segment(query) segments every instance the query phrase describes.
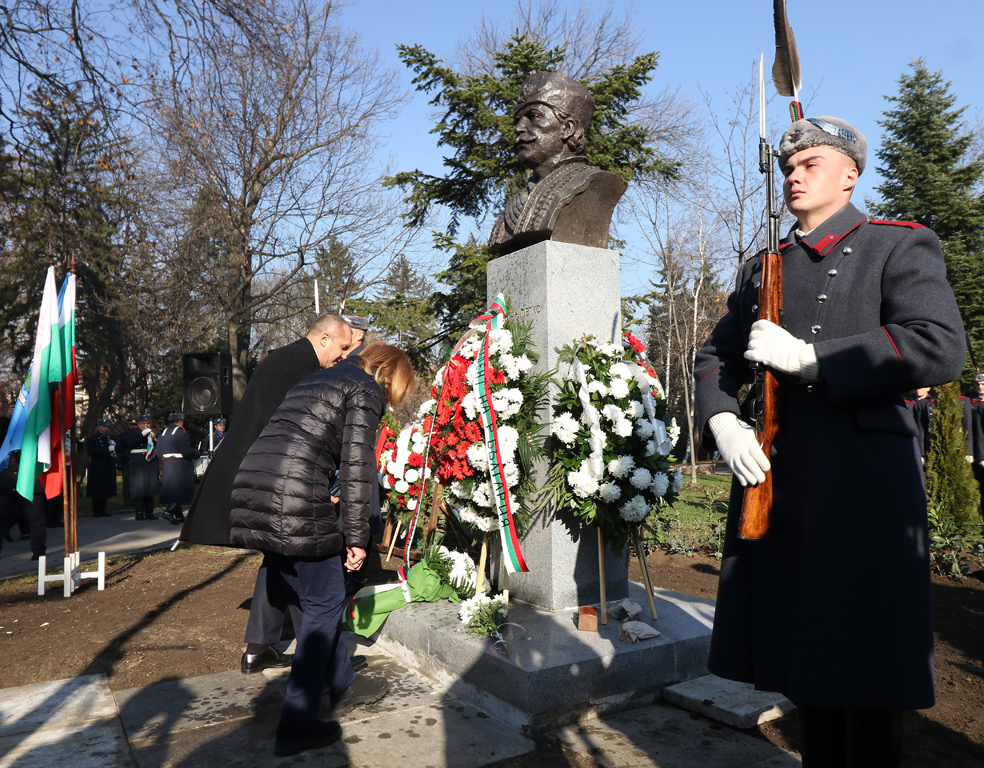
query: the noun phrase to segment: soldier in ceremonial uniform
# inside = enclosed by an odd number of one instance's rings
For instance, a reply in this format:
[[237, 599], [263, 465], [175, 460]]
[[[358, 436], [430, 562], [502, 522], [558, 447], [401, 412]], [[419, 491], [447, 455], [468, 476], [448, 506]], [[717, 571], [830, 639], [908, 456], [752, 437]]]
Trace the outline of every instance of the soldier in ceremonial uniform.
[[185, 521], [182, 505], [191, 503], [195, 494], [195, 479], [192, 460], [200, 457], [200, 452], [192, 447], [189, 436], [183, 426], [184, 414], [179, 412], [169, 414], [169, 427], [164, 430], [157, 441], [157, 452], [162, 464], [162, 476], [160, 494], [160, 501], [168, 506], [161, 517], [178, 526]]
[[[928, 708], [935, 704], [926, 500], [915, 429], [902, 393], [952, 381], [962, 370], [966, 352], [962, 323], [946, 276], [940, 243], [932, 231], [914, 223], [870, 221], [849, 202], [866, 157], [866, 139], [843, 119], [823, 117], [798, 120], [783, 135], [778, 153], [786, 205], [798, 221], [781, 244], [783, 327], [757, 318], [761, 254], [743, 264], [725, 314], [698, 355], [696, 403], [703, 438], [716, 446], [734, 473], [709, 664], [712, 673], [786, 695], [800, 709], [804, 766], [899, 766], [901, 759], [902, 710]], [[768, 366], [780, 378], [779, 425], [771, 458], [763, 455], [753, 427], [741, 419], [738, 389], [755, 378], [750, 363]], [[743, 486], [761, 483], [770, 469], [774, 485], [770, 533], [764, 540], [748, 541], [737, 538]]]
[[153, 513], [155, 495], [160, 491], [160, 463], [155, 444], [158, 436], [157, 432], [151, 428], [151, 418], [149, 414], [140, 414], [137, 419], [136, 429], [128, 430], [119, 436], [119, 441], [123, 461], [128, 468], [131, 495], [135, 509], [135, 520], [154, 520], [159, 519]]
[[110, 422], [105, 419], [98, 419], [96, 430], [85, 440], [85, 448], [91, 460], [88, 467], [86, 497], [92, 500], [93, 517], [107, 517], [112, 516], [107, 510], [109, 498], [117, 495], [116, 475], [117, 471], [117, 445], [114, 437], [109, 434]]

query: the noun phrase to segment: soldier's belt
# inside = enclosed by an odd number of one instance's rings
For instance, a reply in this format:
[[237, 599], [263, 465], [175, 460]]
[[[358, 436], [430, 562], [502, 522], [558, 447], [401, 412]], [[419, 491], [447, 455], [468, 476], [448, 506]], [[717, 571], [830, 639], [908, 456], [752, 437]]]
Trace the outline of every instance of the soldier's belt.
[[167, 454], [163, 454], [163, 458], [184, 458], [183, 454], [179, 453], [171, 453]]

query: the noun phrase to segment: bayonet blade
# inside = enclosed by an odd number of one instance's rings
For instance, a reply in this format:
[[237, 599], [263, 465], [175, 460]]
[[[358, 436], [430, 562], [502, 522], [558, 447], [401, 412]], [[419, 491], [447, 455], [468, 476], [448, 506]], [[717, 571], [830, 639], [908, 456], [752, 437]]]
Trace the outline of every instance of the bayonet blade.
[[766, 92], [764, 62], [764, 53], [760, 53], [759, 81], [759, 132], [761, 141], [766, 141]]

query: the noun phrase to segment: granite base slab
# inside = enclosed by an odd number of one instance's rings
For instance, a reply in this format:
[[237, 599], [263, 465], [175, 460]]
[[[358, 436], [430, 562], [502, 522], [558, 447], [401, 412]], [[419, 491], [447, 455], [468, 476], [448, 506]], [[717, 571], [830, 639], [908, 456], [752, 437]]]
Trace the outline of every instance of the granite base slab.
[[802, 764], [796, 755], [784, 751], [765, 740], [733, 730], [662, 703], [652, 705], [608, 716], [588, 718], [548, 733], [547, 737], [558, 742], [567, 749], [590, 759], [600, 768], [720, 768], [796, 768]]
[[670, 703], [737, 728], [747, 729], [780, 717], [795, 710], [795, 706], [782, 694], [771, 692], [756, 691], [753, 685], [724, 679], [712, 674], [670, 686], [663, 690], [663, 697]]
[[[653, 624], [661, 636], [633, 644], [618, 640], [620, 624], [611, 619], [596, 632], [582, 632], [576, 628], [577, 611], [550, 611], [515, 600], [509, 606], [509, 625], [503, 633], [503, 642], [469, 636], [459, 621], [456, 606], [445, 601], [412, 604], [390, 614], [377, 639], [380, 648], [431, 679], [441, 688], [487, 711], [495, 717], [531, 735], [573, 721], [587, 711], [610, 711], [654, 702], [663, 686], [705, 675], [714, 605], [712, 601], [661, 589], [654, 591], [658, 620], [653, 623], [646, 609], [641, 619]], [[630, 582], [629, 598], [646, 606], [644, 587]]]

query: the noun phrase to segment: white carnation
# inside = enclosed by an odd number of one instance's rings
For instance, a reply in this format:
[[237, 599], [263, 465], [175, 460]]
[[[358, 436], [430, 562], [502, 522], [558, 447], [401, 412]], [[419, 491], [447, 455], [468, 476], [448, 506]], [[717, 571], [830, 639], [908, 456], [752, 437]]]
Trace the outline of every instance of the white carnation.
[[497, 519], [494, 517], [488, 517], [479, 513], [474, 508], [466, 506], [456, 510], [457, 515], [462, 522], [484, 532], [488, 532], [498, 527]]
[[643, 405], [640, 401], [635, 400], [630, 402], [625, 411], [627, 417], [634, 419], [641, 419], [645, 413], [645, 409]]
[[624, 411], [616, 405], [609, 403], [604, 406], [601, 410], [602, 415], [610, 421], [613, 425], [624, 419], [625, 417]]
[[459, 606], [459, 618], [462, 623], [466, 625], [470, 623], [481, 609], [494, 601], [491, 598], [483, 594], [479, 594], [471, 598], [463, 601]]
[[602, 499], [607, 503], [611, 503], [617, 500], [621, 495], [621, 489], [616, 483], [610, 482], [606, 482], [601, 485], [599, 490]]
[[655, 454], [658, 448], [658, 444], [655, 440], [651, 440], [647, 442], [645, 450], [645, 456], [647, 457], [651, 456]]
[[490, 356], [512, 351], [512, 334], [509, 330], [501, 329], [493, 329], [488, 332]]
[[626, 379], [620, 378], [614, 378], [611, 382], [609, 389], [612, 396], [619, 400], [629, 396], [629, 385]]
[[416, 482], [420, 479], [420, 474], [418, 470], [414, 468], [408, 468], [405, 473], [404, 478], [408, 483], [412, 484]]
[[498, 418], [508, 419], [518, 413], [523, 402], [523, 396], [521, 391], [516, 388], [506, 388], [494, 392], [492, 396], [492, 403]]
[[[436, 404], [436, 400], [430, 399], [421, 404], [418, 408], [417, 413], [418, 418], [422, 419], [424, 417], [430, 415]], [[436, 386], [440, 387], [440, 383]]]
[[609, 369], [609, 373], [611, 377], [617, 377], [627, 379], [632, 378], [633, 375], [631, 369], [623, 362], [619, 362], [612, 365]]
[[680, 426], [677, 423], [675, 418], [672, 418], [668, 426], [668, 439], [674, 444], [676, 443], [679, 437], [681, 430]]
[[610, 474], [617, 478], [624, 478], [635, 466], [635, 462], [633, 457], [628, 455], [623, 455], [609, 461], [607, 467]]
[[463, 398], [462, 397], [461, 405], [468, 419], [474, 421], [476, 418], [479, 412], [480, 403], [473, 390], [469, 390]]
[[632, 435], [633, 431], [632, 422], [624, 418], [614, 424], [614, 430], [617, 435], [621, 437], [628, 437]]
[[512, 460], [515, 454], [519, 440], [519, 433], [517, 429], [508, 425], [498, 425], [496, 432], [497, 440], [499, 445], [500, 457], [503, 462], [507, 462]]
[[486, 482], [481, 482], [476, 484], [476, 486], [472, 494], [471, 500], [479, 507], [491, 507], [489, 484]]
[[407, 500], [407, 508], [409, 511], [413, 511], [418, 507], [418, 502], [416, 498], [411, 497], [411, 498]]
[[509, 462], [504, 464], [504, 477], [507, 487], [511, 489], [512, 488], [519, 483], [519, 470], [518, 465], [514, 462]]
[[404, 494], [408, 492], [409, 488], [409, 484], [404, 480], [400, 479], [395, 483], [394, 488], [395, 491], [400, 494]]
[[670, 484], [670, 478], [664, 473], [658, 472], [654, 475], [651, 487], [652, 492], [658, 497], [661, 497], [666, 494]]
[[587, 389], [589, 393], [597, 393], [602, 397], [607, 397], [609, 393], [609, 388], [599, 381], [592, 381], [587, 384]]
[[623, 353], [623, 348], [621, 343], [606, 343], [604, 344], [599, 344], [596, 348], [600, 354], [610, 357], [621, 357]]
[[577, 497], [583, 498], [587, 498], [596, 493], [599, 487], [598, 481], [593, 475], [588, 468], [588, 461], [584, 459], [579, 470], [568, 473], [568, 482]]
[[565, 412], [556, 417], [551, 426], [552, 433], [562, 442], [568, 446], [572, 446], [576, 439], [579, 426], [577, 420], [569, 413]]
[[450, 488], [451, 491], [456, 497], [466, 499], [464, 498], [469, 498], [469, 495], [460, 481], [455, 481], [451, 483]]
[[488, 471], [489, 467], [489, 456], [488, 451], [484, 443], [473, 443], [467, 450], [466, 455], [469, 463], [476, 469], [480, 471]]
[[648, 440], [654, 434], [654, 428], [652, 422], [647, 419], [641, 419], [635, 422], [635, 432], [638, 437], [644, 440]]
[[645, 519], [649, 511], [649, 506], [642, 496], [636, 495], [628, 502], [620, 507], [620, 516], [625, 520], [629, 522], [639, 522]]
[[630, 477], [630, 481], [633, 486], [639, 490], [643, 490], [649, 487], [653, 482], [653, 477], [651, 472], [647, 469], [640, 467], [635, 470]]

